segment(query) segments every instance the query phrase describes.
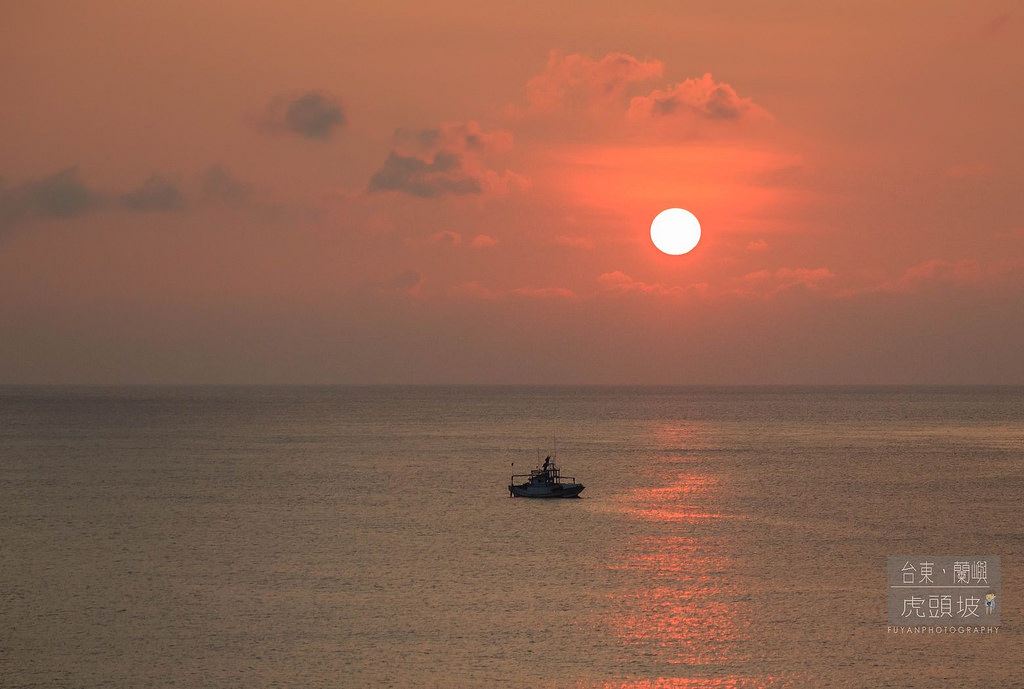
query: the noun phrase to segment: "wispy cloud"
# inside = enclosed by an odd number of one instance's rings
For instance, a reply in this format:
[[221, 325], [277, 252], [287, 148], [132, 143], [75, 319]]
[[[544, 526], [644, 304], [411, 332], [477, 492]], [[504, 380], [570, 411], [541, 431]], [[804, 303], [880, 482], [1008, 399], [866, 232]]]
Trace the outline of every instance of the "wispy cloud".
[[595, 245], [592, 238], [581, 236], [577, 236], [559, 235], [554, 237], [553, 241], [556, 245], [573, 248], [588, 250], [593, 249]]
[[577, 295], [572, 289], [552, 286], [546, 287], [519, 287], [508, 289], [497, 289], [489, 287], [479, 281], [470, 281], [457, 286], [449, 292], [449, 296], [465, 298], [465, 299], [496, 300], [513, 298], [565, 300], [577, 299]]
[[915, 292], [927, 287], [937, 285], [949, 285], [966, 286], [980, 284], [986, 277], [986, 271], [977, 259], [963, 259], [951, 262], [943, 259], [931, 259], [910, 267], [896, 280], [885, 284], [881, 289], [885, 291]]
[[747, 273], [740, 278], [739, 285], [732, 293], [736, 294], [763, 297], [773, 297], [781, 292], [798, 288], [813, 291], [820, 289], [822, 285], [836, 278], [836, 273], [824, 267], [818, 268], [802, 268], [778, 268], [774, 270], [758, 270]]
[[814, 268], [799, 267], [795, 268], [782, 267], [775, 270], [759, 270], [744, 275], [733, 289], [728, 291], [733, 294], [743, 296], [754, 296], [764, 298], [770, 298], [787, 291], [795, 289], [801, 289], [809, 291], [818, 291], [827, 283], [835, 279], [836, 275], [826, 267]]
[[473, 239], [470, 244], [471, 247], [475, 249], [481, 249], [495, 246], [498, 242], [496, 239], [488, 235], [482, 234], [478, 234]]
[[659, 283], [649, 283], [635, 279], [621, 270], [616, 270], [601, 274], [598, 280], [603, 289], [608, 292], [622, 294], [634, 294], [664, 296], [673, 295], [677, 296], [686, 295], [703, 295], [707, 293], [708, 287], [707, 283], [696, 283], [684, 286], [676, 285], [666, 285]]

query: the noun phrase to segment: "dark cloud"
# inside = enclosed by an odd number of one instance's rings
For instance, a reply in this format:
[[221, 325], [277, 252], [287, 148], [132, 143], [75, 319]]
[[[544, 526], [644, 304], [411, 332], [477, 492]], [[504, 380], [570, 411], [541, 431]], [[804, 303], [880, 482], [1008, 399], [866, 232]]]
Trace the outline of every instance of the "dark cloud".
[[399, 191], [425, 198], [429, 198], [447, 194], [477, 194], [482, 192], [483, 188], [480, 180], [472, 176], [464, 169], [462, 156], [453, 153], [437, 152], [429, 162], [413, 156], [404, 156], [392, 151], [380, 170], [374, 174], [370, 181], [368, 190], [372, 192], [389, 191]]
[[262, 122], [270, 131], [283, 131], [295, 134], [307, 139], [326, 141], [338, 127], [344, 126], [348, 121], [341, 105], [335, 100], [318, 91], [311, 91], [300, 96], [293, 98], [277, 97], [271, 101]]
[[412, 130], [399, 128], [395, 133], [395, 147], [380, 169], [371, 177], [368, 192], [397, 191], [425, 198], [430, 198], [448, 194], [460, 195], [490, 193], [507, 193], [510, 189], [525, 188], [530, 183], [527, 179], [509, 170], [500, 172], [492, 168], [491, 158], [507, 151], [512, 147], [512, 134], [503, 130], [484, 131], [475, 121], [445, 123], [435, 128]]
[[[698, 79], [689, 79], [671, 86], [664, 90], [655, 90], [646, 96], [633, 97], [626, 117], [635, 124], [660, 126], [663, 133], [685, 134], [689, 136], [710, 135], [716, 131], [701, 127], [702, 122], [718, 123], [714, 127], [740, 128], [756, 122], [770, 122], [771, 115], [749, 98], [740, 97], [730, 84], [715, 81], [709, 73]], [[728, 130], [718, 129], [716, 133], [720, 134]]]
[[[416, 131], [413, 135], [420, 149], [428, 150], [433, 149], [440, 145], [441, 141], [441, 130], [438, 128], [433, 128], [429, 129], [424, 129]], [[405, 130], [399, 130], [399, 136], [403, 135]]]
[[713, 89], [706, 102], [705, 109], [708, 117], [714, 119], [734, 119], [740, 116], [743, 105], [736, 93], [730, 85], [722, 84]]
[[[651, 114], [661, 116], [670, 116], [682, 113], [687, 113], [711, 119], [734, 119], [740, 116], [745, 105], [729, 84], [715, 84], [710, 81], [708, 74], [701, 80], [689, 80], [666, 92], [654, 91], [649, 98], [649, 107]], [[645, 99], [637, 97], [636, 103], [643, 103]]]
[[499, 129], [485, 132], [475, 120], [466, 122], [449, 122], [433, 128], [417, 129], [398, 128], [394, 137], [397, 149], [422, 155], [431, 155], [440, 151], [475, 156], [479, 156], [504, 153], [512, 148], [512, 136], [510, 132]]
[[290, 103], [285, 116], [285, 122], [290, 130], [308, 138], [327, 139], [335, 127], [345, 124], [346, 119], [340, 105], [332, 101], [318, 92], [310, 92]]
[[32, 208], [43, 215], [64, 218], [76, 217], [94, 209], [101, 204], [101, 197], [95, 192], [87, 188], [80, 179], [77, 167], [72, 167], [26, 186], [26, 199]]
[[244, 181], [237, 178], [223, 165], [214, 165], [209, 168], [199, 177], [200, 199], [205, 203], [216, 203], [232, 205], [241, 204], [248, 200], [251, 194], [251, 186]]
[[672, 96], [659, 99], [655, 99], [652, 104], [652, 112], [657, 115], [666, 116], [671, 115], [677, 111], [681, 102]]
[[74, 218], [85, 214], [96, 209], [102, 205], [103, 199], [101, 195], [87, 187], [80, 178], [78, 168], [74, 166], [40, 179], [27, 182], [8, 188], [0, 185], [0, 228], [6, 228], [34, 218]]
[[[0, 181], [0, 231], [36, 220], [48, 218], [70, 220], [95, 212], [114, 209], [143, 213], [150, 212], [172, 212], [184, 210], [187, 204], [184, 193], [175, 181], [155, 173], [139, 187], [126, 193], [116, 194], [92, 189], [82, 179], [76, 165], [37, 180], [32, 180], [8, 187]], [[220, 179], [221, 186], [226, 185], [226, 179]]]
[[735, 93], [732, 89], [726, 86], [719, 86], [712, 90], [699, 102], [695, 102], [691, 99], [687, 100], [677, 95], [666, 95], [652, 99], [651, 108], [652, 114], [663, 116], [672, 116], [684, 108], [693, 113], [711, 119], [734, 119], [740, 116], [741, 108]]
[[177, 183], [159, 174], [154, 174], [140, 187], [119, 197], [119, 204], [126, 209], [138, 212], [176, 212], [184, 209], [186, 204], [183, 193]]

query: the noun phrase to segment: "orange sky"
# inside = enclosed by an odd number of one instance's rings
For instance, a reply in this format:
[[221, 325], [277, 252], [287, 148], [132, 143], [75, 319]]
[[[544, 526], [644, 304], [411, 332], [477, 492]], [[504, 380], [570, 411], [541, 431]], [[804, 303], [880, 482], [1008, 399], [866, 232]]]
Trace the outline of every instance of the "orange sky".
[[[253, 1], [185, 2], [6, 3], [0, 17], [0, 382], [423, 383], [1024, 383], [1024, 98], [1017, 84], [1024, 69], [1024, 15], [1013, 2], [727, 2], [589, 2], [585, 11], [555, 3]], [[686, 207], [701, 219], [704, 238], [691, 255], [661, 255], [649, 242], [649, 224], [660, 209]]]

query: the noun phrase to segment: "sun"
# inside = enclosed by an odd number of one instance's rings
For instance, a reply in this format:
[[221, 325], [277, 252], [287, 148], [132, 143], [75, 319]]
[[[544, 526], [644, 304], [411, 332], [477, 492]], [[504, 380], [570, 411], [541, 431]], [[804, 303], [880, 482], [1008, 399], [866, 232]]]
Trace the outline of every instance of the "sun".
[[681, 255], [690, 252], [699, 242], [701, 235], [701, 230], [699, 222], [693, 214], [686, 210], [678, 208], [670, 208], [659, 213], [654, 219], [651, 226], [651, 237], [654, 244], [663, 253], [671, 255]]

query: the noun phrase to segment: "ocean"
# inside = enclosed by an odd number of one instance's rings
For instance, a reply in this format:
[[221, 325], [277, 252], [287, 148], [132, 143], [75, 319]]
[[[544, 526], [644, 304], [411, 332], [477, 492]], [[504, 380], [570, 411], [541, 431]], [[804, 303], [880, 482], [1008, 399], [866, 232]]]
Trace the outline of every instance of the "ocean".
[[[56, 387], [0, 387], [0, 687], [576, 687], [655, 688], [1024, 686], [1024, 592], [1024, 387], [836, 387]], [[995, 556], [1001, 559], [1000, 625], [895, 633], [887, 621], [887, 556]], [[509, 499], [508, 479], [553, 453], [564, 472], [587, 486], [579, 500]]]

